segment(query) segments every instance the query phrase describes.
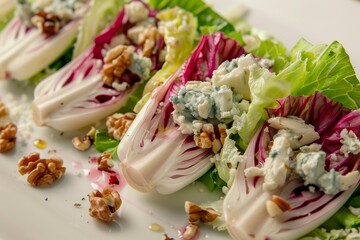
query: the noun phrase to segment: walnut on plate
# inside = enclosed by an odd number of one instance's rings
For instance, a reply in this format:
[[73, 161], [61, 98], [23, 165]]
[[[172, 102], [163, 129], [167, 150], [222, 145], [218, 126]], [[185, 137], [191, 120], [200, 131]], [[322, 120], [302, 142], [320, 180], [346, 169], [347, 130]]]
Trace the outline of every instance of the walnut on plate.
[[43, 186], [50, 185], [62, 177], [66, 169], [67, 168], [63, 167], [63, 163], [62, 159], [51, 158], [47, 159], [41, 159], [39, 153], [32, 153], [29, 155], [21, 158], [18, 163], [18, 170], [21, 175], [28, 174], [27, 181], [33, 186]]
[[122, 202], [120, 196], [118, 192], [109, 186], [104, 188], [102, 192], [98, 190], [95, 191], [90, 193], [89, 196], [90, 206], [89, 211], [89, 215], [102, 221], [107, 222], [111, 222], [113, 218], [114, 214], [120, 207]]
[[5, 124], [4, 126], [0, 126], [0, 153], [4, 153], [12, 150], [15, 146], [16, 140], [17, 126], [13, 123], [10, 122], [10, 123]]
[[188, 212], [188, 221], [191, 223], [195, 223], [199, 221], [203, 222], [205, 223], [214, 221], [216, 218], [220, 216], [220, 214], [213, 209], [211, 208], [203, 208], [190, 201], [186, 201], [185, 204], [185, 210], [187, 214]]
[[112, 162], [110, 153], [106, 152], [104, 152], [98, 157], [97, 158], [98, 170], [102, 170], [101, 171], [112, 169], [110, 168], [114, 167], [114, 163]]
[[130, 112], [125, 114], [117, 113], [113, 114], [113, 115], [108, 117], [106, 123], [106, 124], [108, 131], [109, 136], [110, 136], [117, 140], [121, 140], [127, 131], [134, 120], [136, 116], [136, 114]]
[[226, 132], [226, 128], [225, 124], [221, 124], [215, 125], [215, 126], [209, 123], [203, 125], [201, 130], [199, 134], [194, 135], [194, 139], [196, 144], [198, 147], [207, 149], [212, 148], [212, 150], [215, 154], [219, 152], [223, 145], [226, 137], [227, 136]]
[[83, 137], [77, 136], [72, 139], [73, 146], [78, 150], [81, 151], [85, 151], [89, 149], [93, 143], [94, 141], [96, 130], [94, 127], [91, 127], [91, 128], [87, 134]]
[[2, 101], [0, 101], [0, 118], [8, 116], [9, 112], [9, 111], [8, 109]]

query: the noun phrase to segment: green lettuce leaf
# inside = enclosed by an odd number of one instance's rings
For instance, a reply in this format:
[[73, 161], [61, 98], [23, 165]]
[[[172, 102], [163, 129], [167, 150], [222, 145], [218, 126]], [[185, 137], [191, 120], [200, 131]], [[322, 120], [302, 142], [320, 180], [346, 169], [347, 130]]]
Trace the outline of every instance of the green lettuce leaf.
[[199, 178], [198, 181], [202, 182], [211, 192], [218, 189], [222, 189], [223, 186], [226, 186], [226, 182], [223, 181], [219, 176], [215, 167], [212, 167], [212, 168]]
[[77, 38], [74, 49], [73, 58], [75, 58], [82, 53], [85, 49], [89, 47], [93, 41], [94, 37], [104, 29], [115, 17], [118, 13], [125, 2], [125, 0], [93, 0], [91, 8], [82, 21]]
[[59, 58], [52, 63], [46, 68], [38, 73], [31, 77], [28, 81], [30, 85], [36, 85], [41, 81], [47, 77], [54, 73], [58, 70], [64, 66], [72, 60], [73, 50], [73, 46], [71, 43], [71, 46], [62, 54], [61, 54]]
[[191, 13], [178, 7], [164, 10], [157, 14], [157, 18], [160, 20], [159, 27], [163, 34], [166, 45], [166, 53], [165, 62], [161, 69], [149, 80], [144, 90], [144, 95], [153, 91], [156, 87], [160, 85], [176, 71], [185, 61], [189, 57], [193, 47], [197, 25], [197, 20]]
[[120, 142], [112, 138], [108, 135], [107, 130], [103, 129], [101, 130], [97, 130], [95, 134], [94, 144], [95, 148], [98, 152], [102, 153], [106, 151], [110, 153], [111, 157], [113, 158], [117, 157], [117, 147], [119, 143]]
[[302, 60], [307, 62], [306, 68], [307, 72], [303, 82], [296, 87], [292, 92], [292, 95], [307, 95], [311, 94], [317, 90], [321, 91], [323, 94], [333, 100], [341, 103], [348, 108], [352, 109], [356, 109], [360, 107], [360, 98], [358, 97], [360, 93], [360, 85], [349, 57], [344, 48], [339, 42], [335, 41], [328, 46], [321, 44], [323, 45], [314, 46], [302, 38], [295, 46], [290, 53], [290, 57], [294, 63], [294, 61]]
[[14, 14], [14, 9], [10, 10], [9, 12], [5, 13], [4, 14], [0, 16], [0, 33], [10, 21], [13, 18]]
[[[272, 68], [275, 73], [281, 72], [280, 71], [284, 68], [288, 61], [287, 50], [285, 46], [282, 43], [275, 40], [271, 38], [267, 38], [263, 40], [259, 37], [255, 35], [251, 36], [246, 36], [248, 45], [245, 48], [247, 51], [259, 57], [266, 58], [274, 60], [274, 64]], [[249, 46], [249, 38], [251, 38], [252, 46]]]
[[216, 32], [220, 31], [225, 33], [232, 32], [235, 30], [232, 24], [227, 21], [208, 6], [207, 4], [200, 0], [194, 1], [172, 0], [150, 0], [149, 3], [151, 6], [159, 10], [173, 7], [178, 6], [183, 9], [192, 13], [198, 19], [198, 23], [199, 29], [203, 26], [216, 26]]
[[139, 102], [142, 98], [144, 88], [147, 82], [145, 81], [141, 82], [131, 94], [128, 99], [126, 103], [118, 112], [123, 113], [133, 112], [135, 108], [136, 105], [140, 103]]

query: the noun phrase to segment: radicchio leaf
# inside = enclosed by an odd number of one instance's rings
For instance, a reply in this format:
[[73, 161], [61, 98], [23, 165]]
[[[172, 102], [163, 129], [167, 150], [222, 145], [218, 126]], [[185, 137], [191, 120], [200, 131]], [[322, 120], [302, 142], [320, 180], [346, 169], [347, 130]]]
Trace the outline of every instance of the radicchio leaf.
[[212, 150], [198, 148], [195, 143], [192, 135], [181, 134], [179, 128], [174, 122], [171, 114], [174, 109], [170, 100], [170, 96], [177, 93], [181, 87], [191, 80], [203, 81], [212, 76], [212, 72], [224, 61], [241, 56], [244, 52], [243, 48], [239, 46], [235, 40], [225, 37], [221, 32], [213, 35], [203, 36], [198, 45], [187, 62], [161, 86], [155, 89], [151, 97], [139, 113], [129, 129], [126, 135], [119, 144], [118, 153], [124, 175], [131, 186], [140, 191], [151, 191], [156, 189], [159, 193], [168, 194], [174, 192], [184, 187], [192, 182], [209, 170], [212, 165], [210, 159], [213, 155]]
[[[118, 34], [124, 33], [134, 25], [129, 21], [124, 7], [115, 19], [100, 35], [95, 38], [92, 46], [84, 53], [75, 59], [59, 71], [42, 81], [35, 89], [33, 107], [33, 117], [35, 122], [39, 125], [46, 125], [61, 131], [68, 131], [78, 129], [93, 123], [117, 111], [126, 103], [128, 98], [135, 89], [139, 83], [140, 78], [136, 75], [127, 70], [121, 77], [121, 82], [128, 83], [130, 87], [122, 91], [106, 86], [101, 79], [101, 69], [104, 64], [103, 55], [104, 50]], [[152, 70], [158, 70], [161, 66], [159, 59], [159, 52], [163, 47], [163, 40], [160, 39], [157, 51], [150, 56], [152, 63]], [[155, 17], [156, 11], [143, 4], [149, 11], [148, 17], [153, 18], [156, 23]]]
[[[250, 167], [263, 165], [269, 153], [268, 145], [273, 137], [274, 132], [266, 121], [252, 138], [244, 155], [243, 160], [239, 165], [236, 178], [224, 201], [224, 211], [229, 233], [235, 239], [295, 239], [305, 234], [323, 223], [343, 205], [357, 187], [359, 180], [347, 190], [334, 195], [329, 195], [315, 188], [311, 190], [308, 186], [304, 186], [303, 180], [298, 178], [288, 179], [284, 186], [274, 192], [264, 191], [262, 185], [265, 178], [261, 176], [248, 178], [244, 175], [244, 170]], [[334, 168], [342, 174], [358, 169], [360, 156], [351, 154], [346, 158], [338, 157], [336, 162], [328, 156], [333, 153], [338, 154], [341, 146], [339, 134], [344, 127], [349, 130], [356, 129], [355, 134], [360, 137], [359, 127], [360, 111], [350, 111], [341, 105], [330, 100], [318, 92], [307, 97], [303, 96], [297, 97], [290, 96], [279, 100], [280, 107], [268, 110], [269, 117], [278, 116], [294, 116], [302, 118], [308, 124], [312, 124], [320, 135], [320, 139], [316, 142], [323, 145], [321, 150], [327, 153], [326, 166], [327, 170]], [[280, 196], [291, 205], [291, 209], [275, 217], [270, 217], [266, 209], [266, 201], [270, 199], [273, 194]]]

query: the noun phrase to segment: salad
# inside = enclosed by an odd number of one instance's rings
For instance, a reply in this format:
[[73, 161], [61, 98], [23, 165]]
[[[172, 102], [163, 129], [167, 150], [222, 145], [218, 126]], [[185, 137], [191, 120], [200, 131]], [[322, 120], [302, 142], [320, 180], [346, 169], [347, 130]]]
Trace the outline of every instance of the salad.
[[[4, 1], [1, 14], [0, 42], [2, 46], [0, 53], [0, 79], [13, 79], [21, 81], [26, 80], [37, 83], [45, 77], [59, 69], [71, 60], [74, 50], [74, 56], [78, 54], [90, 45], [93, 37], [96, 34], [111, 20], [123, 2], [119, 0], [112, 0], [105, 3], [102, 1], [47, 1], [41, 0], [29, 1], [17, 1]], [[87, 26], [91, 23], [92, 27]]]
[[[75, 158], [87, 160], [61, 160], [67, 155], [63, 148], [45, 151], [47, 142], [38, 137], [35, 151], [42, 154], [27, 152], [34, 147], [19, 144], [19, 138], [24, 138], [21, 116], [14, 116], [16, 108], [6, 95], [0, 97], [1, 151], [7, 160], [16, 155], [21, 175], [29, 174], [26, 180], [35, 188], [49, 184], [52, 190], [65, 183], [71, 166], [89, 179], [95, 191], [89, 194], [90, 216], [111, 224], [124, 221], [127, 216], [125, 206], [135, 205], [128, 197], [130, 192], [145, 192], [134, 201], [148, 204], [155, 195], [165, 199], [179, 198], [185, 208], [183, 219], [184, 227], [174, 227], [165, 231], [156, 222], [149, 225], [150, 231], [162, 233], [164, 239], [189, 239], [208, 238], [201, 231], [211, 228], [225, 238], [244, 239], [359, 239], [359, 184], [360, 136], [359, 128], [360, 106], [360, 83], [344, 46], [336, 40], [327, 44], [314, 44], [303, 38], [287, 49], [278, 39], [263, 34], [242, 20], [236, 25], [227, 21], [202, 2], [186, 2], [175, 0], [145, 2], [134, 0], [123, 3], [92, 1], [82, 18], [80, 30], [68, 63], [45, 78], [35, 86], [31, 107], [21, 111], [32, 116], [37, 129], [43, 133], [50, 131], [58, 138], [66, 137], [79, 150], [88, 152], [75, 152]], [[194, 184], [206, 187], [209, 198], [195, 198], [184, 193]], [[119, 7], [109, 20], [101, 21], [114, 6]], [[8, 70], [4, 70], [4, 77], [15, 78]], [[44, 165], [46, 175], [37, 174], [40, 168]], [[11, 21], [1, 33], [11, 28]], [[75, 203], [76, 208], [89, 204]], [[3, 70], [10, 65], [1, 64]], [[24, 80], [33, 78], [31, 73]], [[37, 166], [33, 170], [31, 161]], [[4, 89], [10, 89], [3, 83]], [[101, 8], [105, 11], [94, 11]]]

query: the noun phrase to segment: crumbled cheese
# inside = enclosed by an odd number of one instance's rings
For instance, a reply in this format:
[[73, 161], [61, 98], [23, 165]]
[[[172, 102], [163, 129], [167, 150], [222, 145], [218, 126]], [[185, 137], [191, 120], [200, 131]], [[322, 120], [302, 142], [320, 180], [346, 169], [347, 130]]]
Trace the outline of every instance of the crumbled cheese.
[[264, 166], [265, 175], [264, 178], [263, 189], [266, 190], [271, 191], [283, 186], [285, 184], [289, 170], [290, 161], [291, 161], [290, 157], [292, 154], [292, 150], [290, 146], [290, 136], [280, 134], [275, 137], [268, 157], [266, 158]]
[[340, 137], [343, 139], [339, 142], [343, 143], [340, 149], [340, 152], [344, 154], [345, 157], [348, 157], [348, 154], [351, 153], [355, 155], [360, 153], [360, 141], [356, 135], [352, 130], [348, 131], [347, 129], [343, 129], [340, 134]]
[[134, 23], [139, 22], [147, 18], [149, 13], [149, 11], [142, 2], [135, 1], [125, 5], [125, 11], [130, 23]]
[[126, 90], [129, 86], [129, 84], [125, 82], [121, 83], [115, 82], [113, 82], [111, 86], [116, 90], [118, 91], [122, 91]]
[[9, 109], [9, 116], [10, 120], [16, 124], [18, 129], [17, 134], [17, 140], [21, 145], [26, 146], [31, 138], [33, 134], [34, 128], [32, 117], [32, 112], [31, 105], [28, 103], [29, 99], [27, 95], [23, 94], [17, 99], [13, 94], [7, 94], [5, 97], [6, 104]]
[[344, 175], [332, 169], [328, 172], [325, 169], [325, 160], [326, 156], [325, 152], [321, 151], [311, 152], [299, 153], [296, 157], [296, 173], [304, 179], [304, 184], [307, 185], [311, 184], [319, 187], [323, 191], [327, 194], [336, 194], [341, 191], [345, 191], [356, 182], [359, 175], [358, 171], [349, 172], [348, 174]]
[[360, 208], [357, 208], [350, 206], [348, 208], [351, 213], [360, 218]]
[[150, 76], [150, 71], [152, 64], [151, 60], [150, 59], [146, 57], [142, 57], [135, 53], [132, 53], [131, 56], [131, 64], [128, 69], [133, 73], [139, 76], [141, 80], [145, 80], [149, 78]]
[[214, 86], [221, 86], [225, 85], [231, 88], [234, 92], [234, 93], [239, 95], [239, 97], [249, 100], [251, 99], [251, 95], [249, 85], [248, 86], [249, 72], [251, 70], [258, 69], [262, 68], [260, 66], [251, 54], [237, 58], [230, 61], [225, 61], [213, 72], [213, 76], [211, 80]]
[[238, 100], [234, 98], [232, 90], [228, 86], [214, 87], [208, 82], [189, 82], [187, 85], [181, 88], [177, 95], [173, 95], [170, 99], [173, 104], [175, 110], [173, 114], [174, 121], [180, 126], [180, 130], [184, 133], [190, 134], [191, 133], [195, 133], [199, 131], [201, 124], [206, 122], [217, 123], [227, 123], [233, 121], [234, 116], [238, 115], [242, 112], [239, 107]]
[[302, 119], [295, 117], [273, 117], [268, 120], [268, 123], [269, 121], [271, 127], [276, 129], [278, 130], [287, 129], [289, 133], [293, 134], [293, 137], [291, 138], [291, 142], [290, 142], [292, 149], [296, 149], [302, 146], [312, 143], [320, 138], [319, 134], [315, 131], [314, 126], [305, 123]]

